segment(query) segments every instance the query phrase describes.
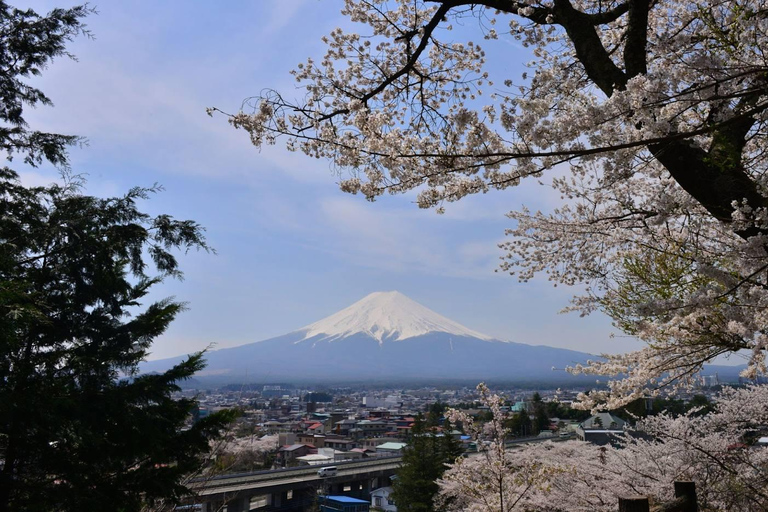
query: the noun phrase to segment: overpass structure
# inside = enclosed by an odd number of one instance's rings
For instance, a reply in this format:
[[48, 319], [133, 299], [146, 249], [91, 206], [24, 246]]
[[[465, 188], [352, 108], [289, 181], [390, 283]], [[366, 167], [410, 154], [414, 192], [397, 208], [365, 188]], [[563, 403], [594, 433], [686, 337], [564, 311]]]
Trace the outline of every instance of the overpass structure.
[[330, 477], [319, 477], [317, 473], [322, 466], [306, 466], [284, 469], [197, 479], [190, 486], [196, 493], [196, 499], [189, 505], [200, 505], [202, 512], [220, 512], [226, 507], [226, 512], [246, 512], [253, 510], [260, 512], [304, 511], [317, 501], [318, 494], [343, 495], [369, 500], [369, 494], [371, 490], [391, 484], [389, 479], [400, 466], [402, 459], [401, 455], [362, 460], [327, 464], [338, 468], [337, 475]]
[[[319, 495], [343, 495], [368, 500], [370, 491], [390, 484], [389, 477], [393, 476], [402, 463], [402, 456], [389, 456], [353, 461], [332, 463], [283, 469], [196, 479], [189, 485], [196, 493], [195, 499], [187, 504], [203, 512], [223, 512], [226, 506], [226, 512], [289, 512], [306, 510], [316, 503]], [[525, 438], [506, 441], [508, 450], [525, 444], [547, 441], [563, 441], [557, 438]], [[319, 477], [317, 473], [321, 467], [336, 466], [338, 471], [334, 477]], [[468, 457], [477, 453], [467, 453]]]

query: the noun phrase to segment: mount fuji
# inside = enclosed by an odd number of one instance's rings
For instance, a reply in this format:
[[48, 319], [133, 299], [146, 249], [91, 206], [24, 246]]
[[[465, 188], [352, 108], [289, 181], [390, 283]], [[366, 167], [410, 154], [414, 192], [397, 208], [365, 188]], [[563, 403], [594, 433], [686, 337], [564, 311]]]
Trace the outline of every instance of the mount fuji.
[[[594, 357], [586, 353], [556, 348], [501, 341], [468, 328], [429, 309], [398, 292], [374, 292], [339, 312], [285, 335], [236, 347], [211, 351], [206, 354], [208, 365], [196, 378], [220, 383], [285, 381], [294, 382], [333, 382], [458, 381], [501, 380], [511, 382], [561, 382], [581, 380], [560, 372], [553, 374], [552, 367], [562, 368]], [[182, 357], [147, 362], [142, 365], [142, 372], [163, 371], [182, 359]]]

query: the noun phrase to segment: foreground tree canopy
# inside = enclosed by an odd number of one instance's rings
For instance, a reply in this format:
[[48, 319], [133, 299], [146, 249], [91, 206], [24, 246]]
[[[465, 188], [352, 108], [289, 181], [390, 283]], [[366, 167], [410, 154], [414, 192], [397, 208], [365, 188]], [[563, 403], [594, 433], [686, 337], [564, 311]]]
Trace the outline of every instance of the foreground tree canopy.
[[[361, 25], [360, 34], [337, 29], [324, 39], [328, 51], [320, 60], [309, 59], [293, 72], [304, 97], [294, 101], [271, 89], [245, 103], [249, 109], [229, 117], [234, 126], [248, 131], [256, 147], [284, 138], [289, 149], [329, 160], [342, 175], [341, 189], [373, 199], [382, 194], [419, 190], [418, 206], [439, 209], [468, 195], [515, 186], [525, 177], [551, 176], [551, 185], [564, 199], [561, 207], [551, 212], [513, 211], [503, 268], [524, 281], [542, 272], [559, 284], [584, 284], [587, 292], [574, 300], [573, 308], [585, 313], [603, 309], [622, 330], [649, 343], [645, 350], [610, 358], [576, 370], [628, 376], [612, 383], [610, 405], [619, 406], [639, 396], [688, 379], [713, 357], [741, 350], [751, 351], [748, 375], [764, 372], [768, 297], [768, 194], [766, 190], [766, 107], [768, 3], [760, 0], [551, 0], [538, 2], [441, 0], [414, 1], [345, 0], [344, 15]], [[476, 41], [456, 41], [452, 27], [476, 25], [477, 40], [514, 39], [530, 50], [529, 75], [503, 76], [485, 63], [485, 52]], [[517, 61], [529, 56], [514, 50], [506, 58]]]
[[[199, 455], [208, 452], [209, 442], [230, 419], [231, 413], [213, 415], [188, 428], [184, 428], [196, 401], [172, 399], [179, 382], [203, 367], [202, 354], [196, 354], [164, 374], [135, 376], [153, 341], [184, 307], [174, 300], [147, 301], [150, 289], [167, 277], [181, 277], [174, 250], [207, 249], [201, 227], [192, 221], [177, 221], [166, 215], [153, 217], [141, 212], [136, 204], [156, 189], [134, 189], [124, 196], [104, 199], [82, 195], [76, 185], [25, 188], [19, 181], [17, 173], [7, 167], [0, 170], [0, 511], [137, 510], [149, 503], [176, 501], [187, 492], [182, 478], [199, 466]], [[65, 43], [84, 30], [81, 19], [90, 12], [82, 7], [55, 10], [43, 17], [31, 11], [17, 11], [0, 2], [0, 122], [0, 148], [9, 158], [21, 154], [28, 164], [37, 165], [46, 161], [68, 169], [67, 146], [78, 141], [78, 137], [30, 131], [23, 118], [24, 107], [50, 103], [49, 99], [25, 80], [40, 73], [53, 56], [66, 55]]]

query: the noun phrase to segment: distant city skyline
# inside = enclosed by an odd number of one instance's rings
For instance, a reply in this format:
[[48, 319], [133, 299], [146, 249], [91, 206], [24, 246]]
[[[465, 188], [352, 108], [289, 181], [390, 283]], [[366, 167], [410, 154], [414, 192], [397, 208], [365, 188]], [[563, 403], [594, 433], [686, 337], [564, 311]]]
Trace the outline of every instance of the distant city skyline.
[[[251, 146], [245, 133], [234, 130], [223, 116], [207, 117], [206, 106], [236, 112], [244, 99], [268, 87], [290, 93], [296, 86], [288, 71], [307, 57], [324, 54], [320, 38], [337, 26], [350, 26], [339, 13], [342, 1], [293, 0], [286, 2], [230, 2], [219, 4], [135, 2], [98, 5], [99, 14], [86, 19], [95, 39], [81, 37], [68, 46], [79, 62], [60, 57], [36, 82], [57, 106], [32, 110], [27, 117], [33, 128], [86, 136], [90, 145], [72, 150], [72, 171], [87, 178], [85, 193], [102, 196], [121, 194], [134, 186], [164, 185], [164, 191], [142, 206], [149, 211], [197, 220], [205, 227], [217, 255], [194, 252], [180, 258], [185, 282], [166, 281], [152, 296], [156, 299], [172, 295], [190, 307], [152, 347], [152, 360], [200, 350], [212, 344], [223, 349], [288, 333], [344, 308], [372, 292], [395, 290], [471, 329], [498, 339], [591, 352], [624, 352], [642, 345], [625, 337], [610, 338], [615, 331], [605, 316], [558, 315], [575, 290], [552, 286], [545, 278], [522, 284], [496, 270], [502, 252], [497, 246], [511, 222], [504, 213], [523, 204], [535, 209], [550, 209], [559, 199], [532, 181], [510, 190], [472, 197], [447, 206], [445, 215], [416, 208], [413, 195], [386, 197], [374, 203], [340, 192], [327, 162], [288, 152], [281, 144], [258, 151]], [[526, 50], [501, 41], [483, 43], [489, 53], [504, 51], [520, 57], [503, 59], [506, 73], [522, 72]], [[24, 169], [14, 161], [26, 184], [46, 184], [58, 179], [55, 168]], [[42, 11], [70, 4], [42, 1], [16, 4]]]

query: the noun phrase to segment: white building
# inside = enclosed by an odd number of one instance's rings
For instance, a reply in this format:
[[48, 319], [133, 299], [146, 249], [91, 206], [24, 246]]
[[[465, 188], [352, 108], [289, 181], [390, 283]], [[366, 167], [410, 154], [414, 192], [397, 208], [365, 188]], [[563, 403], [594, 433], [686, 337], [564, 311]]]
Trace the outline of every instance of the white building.
[[397, 508], [392, 500], [390, 500], [390, 495], [392, 492], [392, 487], [388, 486], [379, 488], [371, 492], [371, 506], [386, 512], [397, 512]]

